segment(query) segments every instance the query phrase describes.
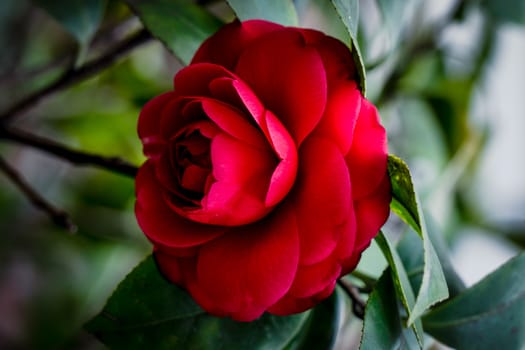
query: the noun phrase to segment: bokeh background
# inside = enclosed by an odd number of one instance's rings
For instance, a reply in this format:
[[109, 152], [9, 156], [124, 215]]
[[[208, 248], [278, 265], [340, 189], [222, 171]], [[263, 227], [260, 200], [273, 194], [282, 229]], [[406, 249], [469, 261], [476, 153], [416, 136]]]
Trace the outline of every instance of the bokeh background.
[[[471, 285], [525, 247], [525, 97], [525, 5], [520, 1], [475, 0], [471, 1], [447, 0], [367, 1], [360, 1], [359, 42], [367, 68], [368, 98], [378, 105], [389, 136], [390, 152], [403, 158], [411, 169], [417, 191], [430, 218], [449, 244], [454, 265], [467, 285]], [[98, 168], [75, 166], [57, 158], [0, 138], [0, 156], [49, 202], [67, 212], [78, 229], [74, 234], [53, 224], [47, 215], [34, 207], [4, 173], [0, 173], [0, 349], [98, 349], [104, 347], [82, 329], [82, 325], [99, 311], [117, 284], [151, 249], [136, 223], [134, 216], [134, 184], [131, 178]], [[136, 165], [142, 163], [141, 147], [136, 131], [137, 116], [144, 103], [152, 97], [171, 88], [173, 74], [182, 66], [157, 40], [148, 40], [105, 71], [44, 99], [17, 118], [15, 124], [22, 129], [56, 140], [72, 148], [108, 156], [118, 156]], [[0, 8], [0, 112], [7, 110], [17, 101], [55, 81], [66, 69], [98, 57], [142, 26], [122, 1], [107, 0], [102, 23], [87, 50], [80, 50], [75, 39], [35, 3], [27, 0], [2, 0]], [[295, 0], [302, 25], [322, 29], [336, 36], [344, 30], [326, 16], [330, 10], [314, 1]], [[363, 259], [359, 269], [378, 276], [385, 264], [378, 249], [372, 246]], [[202, 5], [225, 20], [234, 18], [226, 3], [219, 1], [200, 1]], [[396, 231], [396, 221], [386, 226]]]

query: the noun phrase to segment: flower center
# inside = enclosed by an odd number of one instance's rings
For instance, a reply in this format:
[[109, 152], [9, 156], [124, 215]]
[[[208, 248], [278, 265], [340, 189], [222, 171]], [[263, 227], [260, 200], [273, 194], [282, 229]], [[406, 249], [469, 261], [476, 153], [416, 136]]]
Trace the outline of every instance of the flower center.
[[171, 165], [178, 190], [177, 196], [184, 206], [199, 206], [202, 198], [213, 181], [211, 156], [210, 155], [210, 138], [203, 135], [201, 130], [197, 125], [192, 125], [187, 128], [177, 135], [172, 141], [170, 146], [171, 156], [170, 154]]

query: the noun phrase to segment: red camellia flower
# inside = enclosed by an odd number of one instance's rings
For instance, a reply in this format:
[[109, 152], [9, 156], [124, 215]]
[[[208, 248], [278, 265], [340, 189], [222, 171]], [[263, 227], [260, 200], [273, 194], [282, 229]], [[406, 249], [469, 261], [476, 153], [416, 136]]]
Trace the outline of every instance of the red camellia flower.
[[355, 69], [350, 52], [344, 44], [315, 30], [293, 28], [259, 20], [228, 24], [203, 43], [190, 64], [175, 75], [173, 91], [157, 96], [146, 104], [139, 117], [138, 130], [148, 160], [141, 167], [136, 179], [136, 215], [140, 226], [154, 246], [154, 255], [163, 274], [172, 282], [184, 287], [202, 308], [212, 314], [242, 321], [254, 320], [266, 311], [278, 315], [297, 313], [310, 308], [332, 293], [337, 279], [355, 268], [361, 254], [384, 223], [389, 213], [390, 183], [387, 174], [387, 154], [385, 130], [380, 124], [376, 108], [362, 96], [356, 84]]

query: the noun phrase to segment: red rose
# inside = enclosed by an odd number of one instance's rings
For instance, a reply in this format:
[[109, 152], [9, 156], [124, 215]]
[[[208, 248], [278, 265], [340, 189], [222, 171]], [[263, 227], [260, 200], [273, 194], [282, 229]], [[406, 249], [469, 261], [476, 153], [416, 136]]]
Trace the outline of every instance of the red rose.
[[156, 97], [146, 104], [139, 117], [138, 130], [148, 160], [142, 166], [136, 179], [136, 215], [140, 226], [154, 246], [154, 253], [159, 267], [169, 280], [186, 288], [195, 300], [209, 313], [244, 321], [256, 319], [264, 312], [283, 315], [304, 311], [330, 295], [338, 278], [354, 269], [363, 251], [385, 221], [389, 213], [390, 185], [386, 170], [387, 162], [386, 136], [375, 107], [362, 96], [356, 85], [354, 65], [348, 48], [342, 43], [315, 30], [286, 27], [265, 21], [253, 20], [228, 24], [202, 44], [190, 65], [176, 74], [172, 91]]

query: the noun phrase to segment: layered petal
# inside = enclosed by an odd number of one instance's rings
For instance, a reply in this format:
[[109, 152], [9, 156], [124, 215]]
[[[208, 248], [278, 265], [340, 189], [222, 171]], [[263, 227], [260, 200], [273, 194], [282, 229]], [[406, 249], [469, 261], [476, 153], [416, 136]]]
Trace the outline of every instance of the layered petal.
[[165, 194], [159, 185], [154, 172], [152, 161], [147, 161], [139, 170], [136, 180], [136, 193], [137, 199], [135, 207], [135, 213], [140, 227], [146, 235], [154, 244], [169, 248], [187, 248], [201, 245], [222, 235], [227, 229], [223, 227], [207, 226], [185, 219], [173, 211], [166, 202]]
[[300, 261], [301, 265], [309, 265], [317, 263], [327, 258], [336, 248], [343, 234], [348, 238], [346, 244], [352, 245], [351, 239], [355, 232], [355, 224], [353, 220], [351, 200], [352, 192], [349, 173], [343, 157], [338, 147], [330, 141], [320, 137], [311, 137], [306, 140], [301, 149], [298, 175], [294, 189], [291, 195], [294, 204], [298, 222], [301, 254]]
[[284, 28], [278, 24], [260, 20], [250, 20], [242, 22], [235, 21], [221, 28], [218, 32], [203, 43], [192, 60], [191, 64], [202, 62], [206, 62], [215, 63], [223, 66], [232, 71], [236, 65], [238, 59], [246, 47], [250, 46], [252, 42], [260, 37], [272, 32]]
[[249, 321], [257, 318], [271, 305], [278, 301], [289, 289], [296, 274], [299, 257], [299, 249], [298, 234], [295, 215], [290, 205], [284, 203], [279, 209], [266, 218], [254, 224], [233, 228], [226, 235], [205, 245], [200, 249], [197, 264], [197, 276], [196, 283], [190, 287], [199, 303], [207, 304], [211, 299], [214, 309], [237, 320]]
[[138, 133], [143, 145], [144, 154], [149, 157], [154, 157], [159, 155], [165, 143], [160, 134], [160, 125], [161, 113], [167, 104], [175, 98], [174, 92], [168, 92], [155, 97], [149, 101], [142, 109], [138, 119]]
[[330, 37], [319, 31], [308, 29], [298, 29], [304, 37], [307, 44], [315, 48], [319, 53], [322, 59], [326, 71], [329, 90], [331, 94], [331, 88], [339, 83], [339, 82], [347, 80], [354, 80], [356, 77], [356, 72], [355, 65], [352, 58], [351, 53], [347, 46], [337, 39]]
[[319, 54], [315, 49], [307, 46], [299, 31], [281, 30], [265, 35], [246, 48], [240, 57], [234, 72], [246, 82], [255, 93], [265, 107], [274, 113], [284, 125], [298, 146], [319, 122], [325, 109], [327, 94], [326, 72]]
[[343, 155], [349, 152], [353, 141], [353, 137], [355, 126], [357, 122], [361, 107], [362, 96], [355, 81], [347, 80], [340, 82], [332, 89], [332, 93], [328, 96], [327, 106], [323, 117], [319, 125], [316, 129], [316, 134], [334, 141], [339, 147]]
[[353, 270], [357, 264], [363, 251], [370, 245], [371, 241], [377, 234], [382, 226], [388, 218], [390, 211], [389, 204], [391, 200], [391, 188], [389, 176], [385, 173], [379, 185], [371, 195], [354, 202], [355, 212], [357, 223], [357, 228], [356, 239], [352, 256], [344, 261], [343, 266], [344, 274]]
[[361, 102], [361, 107], [358, 119], [354, 131], [351, 148], [346, 158], [350, 172], [353, 189], [353, 200], [362, 198], [375, 191], [385, 176], [387, 168], [387, 141], [385, 129], [380, 123], [379, 116], [374, 105], [367, 100], [363, 98]]

